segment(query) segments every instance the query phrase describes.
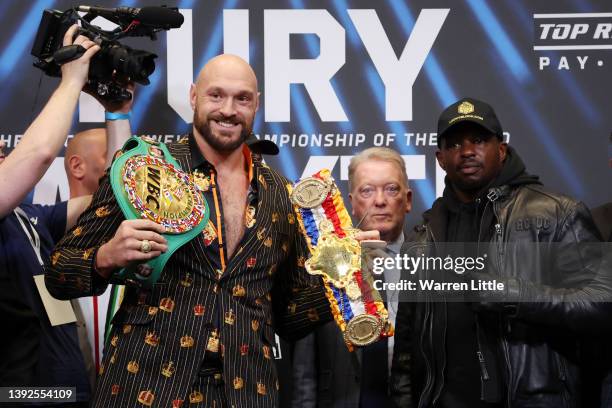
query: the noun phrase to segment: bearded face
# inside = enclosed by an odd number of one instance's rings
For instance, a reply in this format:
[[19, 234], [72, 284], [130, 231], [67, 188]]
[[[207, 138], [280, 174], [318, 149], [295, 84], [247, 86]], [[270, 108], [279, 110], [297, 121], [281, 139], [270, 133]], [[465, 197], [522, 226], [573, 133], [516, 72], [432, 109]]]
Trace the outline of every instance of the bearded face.
[[191, 89], [190, 94], [191, 104], [194, 111], [194, 131], [199, 133], [208, 146], [220, 153], [229, 153], [238, 149], [252, 132], [255, 114], [258, 108], [259, 100], [256, 77], [248, 64], [237, 57], [224, 55], [210, 61], [201, 72], [196, 83]]
[[208, 144], [214, 149], [220, 152], [230, 152], [240, 147], [242, 144], [252, 132], [253, 116], [249, 120], [242, 115], [236, 114], [226, 116], [217, 111], [207, 112], [200, 110], [197, 104], [194, 111], [194, 126]]

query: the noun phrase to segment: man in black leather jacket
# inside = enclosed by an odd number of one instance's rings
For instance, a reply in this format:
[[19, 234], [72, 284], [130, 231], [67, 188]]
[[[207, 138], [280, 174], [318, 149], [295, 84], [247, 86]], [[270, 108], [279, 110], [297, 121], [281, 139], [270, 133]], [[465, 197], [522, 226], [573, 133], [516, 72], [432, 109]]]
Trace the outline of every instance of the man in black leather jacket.
[[[503, 285], [503, 290], [495, 291], [476, 290], [454, 302], [448, 301], [449, 297], [419, 292], [415, 301], [400, 303], [396, 324], [396, 335], [392, 377], [392, 395], [397, 406], [460, 408], [492, 407], [576, 407], [580, 394], [577, 334], [601, 330], [611, 323], [609, 303], [612, 286], [602, 258], [600, 244], [582, 245], [600, 240], [587, 207], [571, 198], [545, 191], [536, 176], [529, 175], [516, 151], [502, 141], [502, 128], [492, 108], [486, 103], [466, 97], [449, 107], [441, 114], [438, 124], [438, 163], [447, 172], [445, 192], [424, 215], [424, 222], [404, 244], [403, 253], [413, 256], [440, 255], [441, 247], [452, 247], [455, 255], [480, 255], [485, 247], [486, 272], [463, 275], [446, 271], [435, 276], [452, 281], [495, 279]], [[435, 272], [417, 271], [413, 279], [423, 279]]]

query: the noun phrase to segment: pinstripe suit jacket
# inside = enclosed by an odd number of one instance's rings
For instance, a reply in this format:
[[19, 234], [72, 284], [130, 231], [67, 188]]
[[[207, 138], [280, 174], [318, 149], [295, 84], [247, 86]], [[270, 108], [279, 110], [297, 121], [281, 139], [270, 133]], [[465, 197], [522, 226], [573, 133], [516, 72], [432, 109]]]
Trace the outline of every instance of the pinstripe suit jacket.
[[[178, 250], [168, 262], [158, 283], [147, 293], [130, 287], [115, 318], [111, 341], [106, 348], [93, 406], [100, 407], [141, 407], [137, 397], [145, 390], [154, 396], [152, 406], [171, 407], [174, 400], [202, 399], [199, 406], [208, 407], [213, 405], [206, 389], [194, 389], [193, 385], [217, 314], [224, 316], [228, 313], [236, 317], [233, 325], [220, 320], [219, 335], [226, 395], [230, 407], [272, 407], [277, 405], [278, 383], [270, 349], [274, 341], [274, 329], [285, 338], [299, 338], [321, 323], [331, 320], [331, 314], [319, 280], [308, 275], [302, 267], [306, 251], [286, 189], [287, 180], [263, 164], [255, 155], [252, 162], [257, 176], [258, 202], [255, 226], [247, 231], [245, 242], [230, 259], [224, 274], [218, 279], [205, 252], [202, 236], [197, 237]], [[107, 284], [93, 269], [95, 254], [98, 248], [112, 237], [124, 217], [117, 204], [107, 176], [103, 179], [90, 207], [82, 214], [76, 225], [57, 245], [47, 266], [46, 284], [52, 296], [65, 299], [103, 293]], [[191, 169], [191, 157], [188, 143], [168, 144], [170, 151], [184, 169]], [[161, 374], [171, 361], [174, 372], [169, 376]], [[168, 298], [175, 302], [172, 310], [164, 306]], [[245, 292], [234, 289], [241, 286]]]

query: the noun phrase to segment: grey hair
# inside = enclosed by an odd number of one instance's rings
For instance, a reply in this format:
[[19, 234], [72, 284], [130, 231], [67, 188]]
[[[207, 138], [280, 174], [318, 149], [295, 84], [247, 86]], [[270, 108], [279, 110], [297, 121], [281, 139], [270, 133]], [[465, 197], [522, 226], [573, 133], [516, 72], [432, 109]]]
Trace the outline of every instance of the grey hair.
[[354, 174], [358, 166], [364, 162], [370, 160], [375, 160], [392, 163], [401, 171], [402, 177], [406, 188], [409, 188], [408, 178], [405, 166], [405, 162], [399, 153], [391, 148], [383, 147], [373, 147], [366, 149], [356, 155], [351, 159], [348, 170], [349, 191], [353, 192], [353, 180]]

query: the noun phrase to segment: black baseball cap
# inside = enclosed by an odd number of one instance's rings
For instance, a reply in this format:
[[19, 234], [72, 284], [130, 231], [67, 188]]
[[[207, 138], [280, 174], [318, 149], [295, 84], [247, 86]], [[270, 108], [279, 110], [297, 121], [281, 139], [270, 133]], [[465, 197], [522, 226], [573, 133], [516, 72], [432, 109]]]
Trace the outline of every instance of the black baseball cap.
[[245, 142], [246, 144], [253, 153], [259, 154], [272, 155], [276, 155], [279, 153], [279, 149], [277, 145], [272, 141], [268, 139], [258, 139], [255, 135], [251, 133]]
[[502, 127], [492, 107], [488, 104], [482, 101], [472, 98], [467, 97], [459, 100], [446, 108], [441, 114], [438, 120], [437, 145], [440, 149], [442, 137], [451, 129], [459, 123], [467, 122], [471, 122], [479, 125], [496, 136], [503, 141], [503, 132]]

